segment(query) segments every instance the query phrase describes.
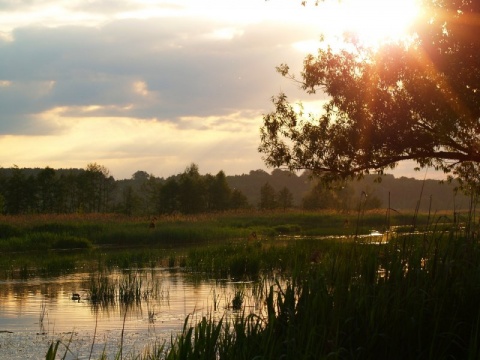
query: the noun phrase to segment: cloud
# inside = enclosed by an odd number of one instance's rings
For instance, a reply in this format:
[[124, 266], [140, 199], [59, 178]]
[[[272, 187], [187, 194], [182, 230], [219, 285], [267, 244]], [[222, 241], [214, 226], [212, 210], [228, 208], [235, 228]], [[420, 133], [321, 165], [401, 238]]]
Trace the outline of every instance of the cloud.
[[[282, 26], [282, 36], [278, 35], [281, 24], [269, 23], [249, 25], [232, 33], [228, 38], [215, 36], [226, 25], [196, 18], [186, 19], [180, 22], [172, 18], [143, 20], [119, 20], [99, 28], [74, 26], [52, 27], [24, 27], [13, 31], [13, 41], [3, 42], [0, 46], [0, 57], [3, 63], [0, 69], [0, 80], [12, 84], [0, 88], [3, 114], [0, 114], [0, 133], [24, 133], [24, 123], [32, 121], [35, 115], [60, 106], [75, 107], [98, 106], [97, 116], [119, 116], [117, 109], [122, 109], [123, 116], [174, 122], [189, 116], [215, 116], [226, 115], [245, 109], [265, 111], [269, 97], [278, 92], [281, 78], [274, 70], [275, 65], [295, 58], [295, 53], [289, 45], [305, 35], [297, 29], [289, 31]], [[23, 121], [12, 123], [11, 117], [18, 119], [23, 117]]]
[[257, 151], [262, 114], [273, 110], [269, 98], [284, 90], [291, 100], [307, 96], [295, 85], [275, 72], [275, 66], [284, 63], [301, 66], [304, 54], [292, 46], [316, 33], [309, 25], [261, 19], [252, 1], [242, 2], [239, 9], [230, 9], [222, 2], [215, 2], [227, 11], [215, 17], [215, 7], [197, 4], [187, 9], [187, 0], [163, 2], [118, 1], [26, 1], [20, 3], [0, 0], [0, 8], [5, 10], [0, 19], [0, 57], [0, 166], [16, 165], [27, 167], [84, 167], [92, 161], [107, 166], [116, 178], [130, 177], [138, 169], [160, 176], [168, 176], [182, 171], [191, 161], [199, 164], [201, 171], [213, 173], [223, 170], [228, 174], [247, 172], [264, 166]]
[[[44, 115], [56, 120], [59, 124], [68, 123], [63, 129], [62, 136], [54, 135], [0, 136], [0, 144], [9, 149], [8, 154], [0, 152], [0, 164], [7, 167], [16, 164], [22, 167], [42, 167], [49, 166], [55, 168], [73, 167], [84, 168], [88, 163], [96, 162], [109, 168], [115, 178], [128, 178], [137, 170], [144, 170], [157, 176], [167, 177], [182, 171], [189, 163], [194, 162], [200, 165], [202, 172], [216, 173], [222, 169], [230, 174], [247, 172], [253, 168], [260, 168], [262, 164], [257, 152], [259, 118], [254, 119], [243, 117], [251, 114], [238, 114], [229, 118], [189, 119], [197, 124], [207, 124], [207, 128], [179, 128], [176, 124], [151, 120], [118, 118], [114, 117], [105, 118], [87, 117], [87, 108], [82, 118], [70, 117], [64, 112], [66, 109], [59, 108]], [[66, 159], [69, 165], [65, 166]]]

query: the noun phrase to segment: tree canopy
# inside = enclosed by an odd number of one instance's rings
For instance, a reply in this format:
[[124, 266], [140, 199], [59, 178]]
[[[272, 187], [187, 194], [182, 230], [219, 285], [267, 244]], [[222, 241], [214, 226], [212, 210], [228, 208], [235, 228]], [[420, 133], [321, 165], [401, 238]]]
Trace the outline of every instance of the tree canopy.
[[[439, 170], [460, 174], [467, 164], [480, 162], [480, 38], [480, 2], [476, 0], [423, 0], [423, 6], [428, 8], [427, 17], [419, 19], [413, 27], [414, 35], [410, 41], [384, 43], [377, 48], [367, 47], [352, 37], [349, 41], [349, 47], [338, 51], [330, 46], [320, 48], [316, 55], [309, 54], [305, 57], [299, 81], [303, 90], [311, 94], [322, 92], [329, 96], [320, 115], [304, 114], [290, 103], [286, 94], [282, 93], [272, 99], [276, 110], [264, 116], [259, 149], [267, 166], [285, 167], [291, 170], [310, 169], [313, 173], [336, 177], [352, 177], [373, 171], [381, 173], [404, 160], [413, 160], [421, 167], [431, 166]], [[295, 78], [285, 63], [276, 68], [283, 76]]]

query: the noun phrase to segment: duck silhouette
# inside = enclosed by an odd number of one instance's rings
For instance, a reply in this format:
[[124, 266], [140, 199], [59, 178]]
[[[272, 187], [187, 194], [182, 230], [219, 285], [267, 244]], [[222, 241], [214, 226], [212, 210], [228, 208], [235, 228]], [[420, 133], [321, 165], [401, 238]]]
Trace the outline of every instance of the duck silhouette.
[[77, 293], [73, 293], [72, 296], [72, 298], [71, 299], [76, 301], [80, 301], [81, 296], [79, 296], [81, 295]]

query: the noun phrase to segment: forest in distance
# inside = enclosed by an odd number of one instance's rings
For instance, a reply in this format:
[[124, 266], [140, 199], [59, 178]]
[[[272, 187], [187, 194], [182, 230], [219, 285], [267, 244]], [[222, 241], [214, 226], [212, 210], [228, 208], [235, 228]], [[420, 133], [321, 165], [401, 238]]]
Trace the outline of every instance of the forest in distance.
[[104, 166], [92, 162], [85, 169], [21, 168], [0, 168], [0, 214], [44, 213], [113, 212], [131, 215], [148, 215], [174, 213], [198, 213], [250, 208], [271, 209], [301, 208], [310, 210], [329, 209], [344, 212], [355, 210], [360, 201], [365, 201], [364, 207], [372, 209], [389, 207], [399, 211], [412, 211], [419, 205], [419, 211], [455, 211], [469, 208], [470, 198], [456, 190], [455, 184], [433, 180], [420, 180], [404, 177], [396, 178], [392, 175], [383, 175], [380, 182], [377, 175], [366, 175], [363, 179], [349, 181], [330, 188], [319, 182], [306, 171], [298, 175], [284, 170], [276, 169], [269, 173], [263, 170], [252, 170], [247, 174], [228, 176], [222, 171], [214, 175], [209, 174], [201, 175], [198, 165], [192, 163], [181, 173], [162, 179], [144, 171], [136, 171], [130, 179], [115, 180]]

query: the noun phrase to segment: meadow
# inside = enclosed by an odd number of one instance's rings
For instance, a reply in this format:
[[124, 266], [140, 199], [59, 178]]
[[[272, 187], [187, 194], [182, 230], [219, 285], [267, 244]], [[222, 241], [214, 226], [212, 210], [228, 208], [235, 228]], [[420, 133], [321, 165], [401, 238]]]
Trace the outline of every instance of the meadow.
[[[1, 218], [1, 253], [10, 252], [11, 256], [3, 258], [0, 267], [7, 278], [64, 272], [88, 262], [99, 269], [166, 266], [209, 277], [251, 280], [258, 284], [259, 294], [266, 311], [259, 315], [240, 310], [235, 318], [215, 318], [206, 316], [198, 321], [186, 317], [183, 330], [168, 343], [153, 344], [142, 352], [128, 355], [136, 359], [370, 359], [477, 359], [480, 355], [480, 254], [476, 222], [473, 214], [422, 214], [390, 215], [380, 212], [341, 214], [330, 212], [282, 212], [234, 213], [189, 217], [175, 216], [156, 219], [155, 228], [149, 228], [150, 219], [130, 218], [114, 216], [38, 216]], [[68, 343], [53, 342], [45, 358], [50, 359], [68, 354]], [[372, 228], [384, 232], [388, 226], [396, 231], [386, 232], [387, 241], [379, 243], [366, 236]], [[242, 291], [231, 302], [242, 310]], [[131, 278], [124, 286], [138, 286]], [[114, 358], [126, 358], [120, 349]], [[91, 284], [98, 291], [98, 283]]]

